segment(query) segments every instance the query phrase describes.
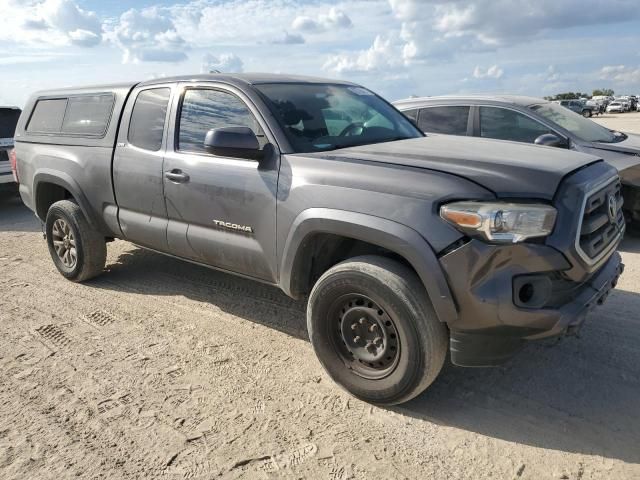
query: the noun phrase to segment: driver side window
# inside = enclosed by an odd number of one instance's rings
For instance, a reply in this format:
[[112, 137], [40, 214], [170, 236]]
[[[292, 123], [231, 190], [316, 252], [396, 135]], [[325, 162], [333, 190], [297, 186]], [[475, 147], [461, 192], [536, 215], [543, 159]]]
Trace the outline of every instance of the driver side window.
[[534, 143], [535, 139], [541, 135], [548, 133], [552, 133], [549, 128], [527, 116], [513, 110], [495, 107], [480, 107], [480, 136], [486, 138], [505, 140], [528, 143]]
[[234, 94], [220, 90], [208, 89], [189, 89], [185, 91], [180, 112], [177, 150], [200, 153], [206, 153], [204, 146], [204, 140], [207, 132], [212, 129], [221, 127], [242, 126], [249, 127], [256, 134], [261, 148], [267, 143], [266, 137], [254, 115], [242, 100]]

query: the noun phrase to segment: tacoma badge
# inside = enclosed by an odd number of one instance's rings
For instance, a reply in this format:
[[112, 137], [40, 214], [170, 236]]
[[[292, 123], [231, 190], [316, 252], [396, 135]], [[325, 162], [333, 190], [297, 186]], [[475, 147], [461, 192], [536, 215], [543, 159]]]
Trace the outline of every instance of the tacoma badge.
[[217, 226], [233, 230], [249, 233], [253, 233], [253, 228], [249, 226], [241, 225], [233, 223], [213, 219], [213, 223]]

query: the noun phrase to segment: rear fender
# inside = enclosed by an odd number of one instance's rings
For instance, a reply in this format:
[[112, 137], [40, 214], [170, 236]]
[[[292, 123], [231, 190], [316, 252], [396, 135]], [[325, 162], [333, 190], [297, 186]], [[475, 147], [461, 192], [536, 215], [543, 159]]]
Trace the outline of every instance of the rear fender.
[[46, 212], [39, 212], [37, 208], [38, 202], [37, 198], [39, 185], [45, 183], [55, 184], [67, 190], [78, 204], [89, 223], [92, 227], [99, 230], [103, 230], [102, 226], [93, 213], [88, 201], [76, 181], [69, 175], [60, 171], [48, 169], [39, 169], [34, 176], [33, 187], [34, 207], [38, 216], [42, 221], [46, 221]]

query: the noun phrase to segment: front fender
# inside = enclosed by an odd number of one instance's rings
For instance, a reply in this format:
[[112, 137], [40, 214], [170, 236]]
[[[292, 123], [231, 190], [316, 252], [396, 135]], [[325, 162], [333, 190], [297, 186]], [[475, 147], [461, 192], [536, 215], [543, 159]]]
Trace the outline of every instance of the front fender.
[[370, 215], [334, 209], [320, 208], [310, 208], [300, 213], [293, 222], [283, 250], [280, 266], [280, 287], [290, 296], [293, 292], [293, 271], [297, 252], [307, 236], [317, 233], [329, 233], [363, 241], [380, 246], [401, 256], [408, 261], [418, 274], [427, 291], [439, 320], [446, 323], [457, 320], [458, 313], [450, 290], [436, 255], [427, 241], [413, 229], [393, 221]]

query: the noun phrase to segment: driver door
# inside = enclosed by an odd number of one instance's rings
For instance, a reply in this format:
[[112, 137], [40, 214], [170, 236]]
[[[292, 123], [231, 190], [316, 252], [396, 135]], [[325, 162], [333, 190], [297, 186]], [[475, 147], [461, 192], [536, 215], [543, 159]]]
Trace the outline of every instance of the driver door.
[[[169, 251], [173, 254], [218, 268], [276, 283], [276, 200], [279, 154], [274, 141], [258, 111], [240, 91], [225, 85], [207, 84], [182, 84], [179, 88], [179, 101], [174, 103], [170, 122], [175, 126], [175, 134], [169, 138], [163, 168], [164, 195], [168, 218], [167, 239]], [[204, 139], [207, 132], [216, 127], [246, 126], [254, 131], [262, 148], [267, 145], [265, 158], [260, 161], [244, 158], [235, 158], [213, 155], [204, 150]]]

